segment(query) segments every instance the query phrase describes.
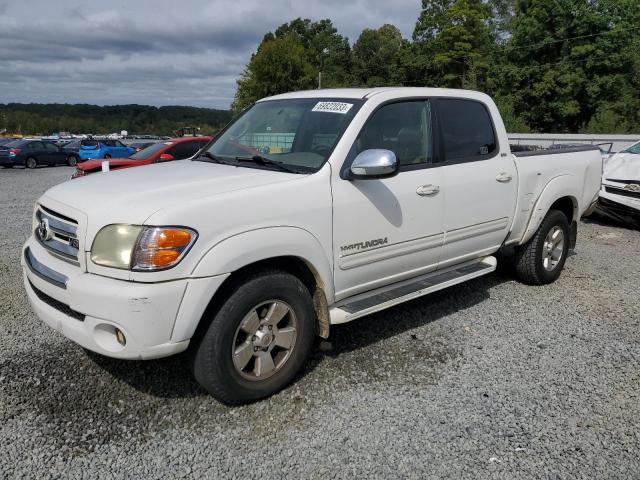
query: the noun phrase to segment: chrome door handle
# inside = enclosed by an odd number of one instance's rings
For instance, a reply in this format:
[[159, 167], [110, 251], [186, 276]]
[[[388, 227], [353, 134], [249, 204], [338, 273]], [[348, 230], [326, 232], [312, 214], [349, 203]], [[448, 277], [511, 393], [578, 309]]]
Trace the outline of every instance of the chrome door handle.
[[496, 181], [503, 183], [506, 183], [511, 181], [513, 176], [505, 172], [501, 172], [503, 173], [499, 173], [496, 177]]
[[435, 195], [440, 192], [440, 187], [437, 185], [427, 184], [429, 185], [424, 185], [417, 188], [416, 193], [421, 196], [431, 196]]

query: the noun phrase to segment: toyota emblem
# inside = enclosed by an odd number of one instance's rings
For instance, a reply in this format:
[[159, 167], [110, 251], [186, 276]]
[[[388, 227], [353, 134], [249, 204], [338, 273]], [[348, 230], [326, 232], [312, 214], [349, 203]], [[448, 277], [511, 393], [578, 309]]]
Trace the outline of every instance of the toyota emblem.
[[40, 222], [38, 226], [38, 233], [41, 239], [45, 241], [50, 240], [52, 236], [52, 232], [49, 228], [49, 224], [48, 220], [45, 218], [40, 221]]

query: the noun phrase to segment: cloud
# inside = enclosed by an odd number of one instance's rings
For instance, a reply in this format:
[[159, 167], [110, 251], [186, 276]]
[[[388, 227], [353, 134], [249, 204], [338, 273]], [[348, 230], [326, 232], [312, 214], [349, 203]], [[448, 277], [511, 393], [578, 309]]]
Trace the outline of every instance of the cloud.
[[347, 3], [342, 0], [299, 2], [291, 0], [239, 0], [232, 2], [217, 0], [155, 0], [151, 9], [148, 2], [125, 2], [121, 0], [108, 0], [78, 4], [78, 0], [29, 0], [10, 4], [0, 2], [0, 103], [16, 101], [23, 102], [116, 103], [183, 104], [227, 108], [233, 97], [236, 79], [265, 33], [298, 16], [315, 20], [331, 18], [339, 32], [354, 41], [363, 28], [376, 28], [384, 23], [395, 23], [405, 35], [409, 37], [419, 11], [419, 0], [374, 1], [356, 0]]

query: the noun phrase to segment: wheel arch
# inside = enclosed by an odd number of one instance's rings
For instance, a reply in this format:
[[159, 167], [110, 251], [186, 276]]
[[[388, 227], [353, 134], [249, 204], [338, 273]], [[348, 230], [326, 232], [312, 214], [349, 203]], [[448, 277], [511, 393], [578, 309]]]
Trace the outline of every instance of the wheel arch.
[[312, 297], [316, 314], [316, 333], [326, 339], [329, 334], [329, 313], [328, 306], [333, 300], [334, 291], [330, 264], [318, 240], [308, 231], [294, 227], [274, 227], [245, 232], [218, 243], [207, 252], [196, 266], [192, 274], [195, 277], [215, 277], [224, 279], [214, 291], [206, 290], [205, 297], [198, 300], [203, 303], [198, 313], [187, 316], [178, 315], [171, 340], [198, 338], [207, 327], [204, 319], [212, 315], [239, 282], [259, 271], [278, 270], [285, 271], [299, 278], [309, 290]]
[[[575, 185], [576, 177], [569, 175], [562, 175], [553, 179], [545, 186], [537, 200], [533, 209], [524, 233], [519, 243], [523, 244], [532, 238], [549, 211], [553, 209], [559, 210], [565, 214], [570, 224], [573, 237], [580, 214], [581, 208], [579, 202], [580, 194], [576, 189]], [[573, 238], [571, 244], [575, 244], [575, 238]]]

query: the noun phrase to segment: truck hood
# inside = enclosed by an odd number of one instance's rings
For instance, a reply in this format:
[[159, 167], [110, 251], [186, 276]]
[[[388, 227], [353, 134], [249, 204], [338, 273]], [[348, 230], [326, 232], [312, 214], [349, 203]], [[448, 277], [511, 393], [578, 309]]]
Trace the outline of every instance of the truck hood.
[[55, 203], [67, 205], [88, 216], [87, 238], [91, 238], [93, 232], [105, 225], [113, 223], [143, 224], [152, 214], [164, 208], [187, 203], [192, 200], [201, 199], [222, 194], [236, 190], [254, 188], [273, 183], [293, 180], [303, 176], [281, 172], [186, 160], [150, 165], [144, 168], [126, 169], [94, 174], [65, 182], [50, 189], [40, 198], [45, 207], [49, 198]]

